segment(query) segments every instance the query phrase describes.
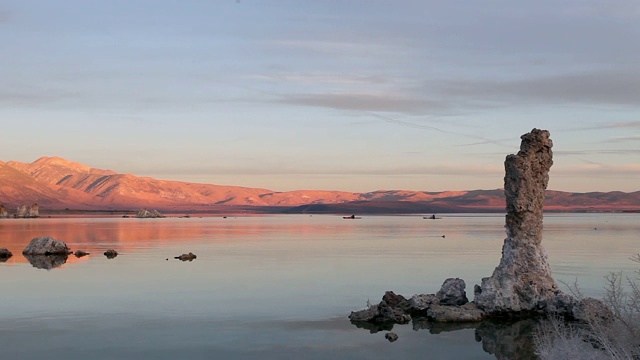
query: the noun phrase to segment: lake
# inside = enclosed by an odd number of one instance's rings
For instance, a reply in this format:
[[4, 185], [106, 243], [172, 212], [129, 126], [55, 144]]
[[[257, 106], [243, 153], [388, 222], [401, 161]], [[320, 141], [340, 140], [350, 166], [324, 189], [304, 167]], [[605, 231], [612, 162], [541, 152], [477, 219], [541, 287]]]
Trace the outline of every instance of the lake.
[[[522, 358], [532, 357], [526, 345], [513, 349], [526, 336], [530, 323], [441, 326], [416, 322], [392, 328], [400, 337], [394, 344], [384, 339], [385, 331], [374, 333], [350, 324], [347, 315], [379, 301], [387, 289], [408, 297], [417, 293], [435, 293], [447, 277], [460, 277], [466, 281], [468, 298], [473, 298], [473, 285], [490, 275], [499, 261], [505, 232], [503, 214], [442, 214], [442, 219], [431, 220], [416, 216], [368, 216], [348, 221], [339, 216], [313, 215], [167, 218], [161, 219], [105, 218], [0, 219], [0, 247], [8, 247], [15, 255], [0, 266], [0, 351], [6, 359], [387, 359], [495, 359], [508, 350]], [[543, 241], [555, 279], [568, 283], [577, 281], [585, 295], [600, 297], [606, 273], [623, 270], [629, 274], [638, 267], [628, 258], [640, 250], [640, 214], [546, 214]], [[81, 258], [70, 256], [64, 264], [49, 270], [34, 268], [20, 252], [36, 236], [50, 236], [66, 242], [73, 250], [86, 250], [92, 254]], [[188, 251], [197, 254], [195, 261], [183, 262], [173, 258]], [[111, 247], [121, 254], [109, 260], [102, 253]]]

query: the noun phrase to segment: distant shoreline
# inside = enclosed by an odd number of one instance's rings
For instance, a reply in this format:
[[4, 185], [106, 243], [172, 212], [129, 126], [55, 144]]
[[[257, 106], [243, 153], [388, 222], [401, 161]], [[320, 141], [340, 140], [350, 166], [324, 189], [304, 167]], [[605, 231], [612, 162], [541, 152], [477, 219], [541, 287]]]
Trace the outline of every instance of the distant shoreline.
[[[433, 214], [458, 214], [462, 213], [487, 214], [505, 214], [507, 210], [494, 208], [484, 209], [477, 208], [471, 209], [457, 209], [453, 211], [442, 210], [417, 212], [413, 211], [402, 211], [405, 209], [393, 209], [393, 211], [383, 211], [386, 209], [351, 209], [352, 211], [345, 209], [325, 209], [318, 211], [295, 211], [295, 208], [287, 207], [262, 207], [235, 206], [226, 208], [206, 209], [191, 208], [179, 209], [168, 209], [157, 208], [158, 211], [167, 217], [173, 218], [191, 216], [209, 217], [255, 215], [334, 215], [338, 216], [355, 214], [373, 216], [391, 216], [395, 215], [402, 216], [412, 215], [419, 216], [429, 216]], [[58, 217], [135, 217], [139, 209], [118, 209], [114, 210], [98, 209], [93, 210], [73, 209], [41, 209], [39, 218]], [[552, 209], [544, 210], [549, 213], [640, 213], [640, 209]]]

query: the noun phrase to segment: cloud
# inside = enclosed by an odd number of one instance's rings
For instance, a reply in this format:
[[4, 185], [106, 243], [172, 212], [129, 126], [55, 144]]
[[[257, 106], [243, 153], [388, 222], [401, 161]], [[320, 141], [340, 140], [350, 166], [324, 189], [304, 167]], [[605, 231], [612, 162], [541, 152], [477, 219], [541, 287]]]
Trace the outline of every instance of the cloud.
[[[304, 83], [321, 86], [326, 85], [344, 86], [345, 91], [337, 92], [327, 89], [312, 94], [296, 93], [283, 95], [275, 101], [282, 104], [319, 107], [343, 110], [398, 113], [410, 115], [448, 115], [495, 108], [511, 107], [519, 105], [571, 105], [617, 107], [640, 107], [640, 69], [628, 69], [559, 74], [551, 76], [535, 77], [507, 80], [481, 79], [457, 80], [423, 80], [422, 85], [416, 85], [415, 80], [386, 78], [378, 76], [300, 75], [284, 75], [262, 76], [264, 80]], [[640, 121], [623, 123], [612, 123], [603, 126], [613, 128], [633, 128], [640, 127]], [[361, 90], [363, 86], [378, 87], [381, 91], [365, 92]], [[593, 129], [590, 126], [579, 130]], [[380, 88], [385, 85], [387, 89]], [[604, 125], [598, 125], [595, 129]]]
[[586, 155], [631, 155], [640, 154], [640, 149], [600, 149], [596, 150], [574, 150], [554, 151], [554, 155], [579, 155], [577, 156]]
[[146, 173], [153, 173], [167, 175], [289, 175], [338, 175], [353, 176], [357, 175], [374, 176], [413, 176], [436, 175], [467, 176], [499, 176], [504, 173], [504, 168], [500, 166], [492, 166], [470, 165], [460, 166], [438, 165], [431, 166], [373, 167], [356, 168], [350, 167], [310, 167], [306, 168], [302, 167], [282, 165], [276, 166], [266, 166], [262, 167], [250, 166], [218, 166], [205, 168], [197, 166], [184, 166], [156, 167], [150, 164], [142, 170]]
[[626, 176], [636, 176], [640, 175], [640, 164], [630, 164], [612, 165], [596, 163], [589, 163], [585, 164], [572, 166], [566, 166], [556, 169], [552, 169], [554, 177], [555, 175], [583, 177], [584, 176], [605, 178], [609, 177]]
[[41, 90], [30, 90], [26, 91], [8, 90], [0, 90], [0, 105], [7, 107], [35, 107], [59, 102], [71, 98], [77, 97], [80, 94], [66, 91], [56, 91], [48, 92]]
[[613, 141], [640, 141], [640, 135], [631, 135], [633, 136], [618, 137], [611, 140]]
[[425, 111], [440, 113], [445, 113], [449, 111], [449, 106], [446, 102], [440, 101], [431, 101], [420, 98], [395, 94], [384, 94], [380, 93], [376, 94], [358, 93], [323, 93], [318, 94], [298, 94], [286, 95], [276, 101], [281, 104], [321, 107], [342, 110], [369, 111], [378, 112], [421, 113]]
[[556, 104], [616, 105], [621, 106], [640, 106], [640, 99], [637, 95], [640, 91], [640, 70], [633, 69], [628, 71], [597, 71], [577, 73], [571, 73], [533, 78], [500, 81], [492, 80], [478, 80], [444, 81], [425, 84], [425, 89], [431, 89], [435, 86], [439, 94], [456, 98], [472, 100], [478, 102], [486, 102], [495, 106], [506, 106], [511, 105], [516, 101], [523, 103]]
[[622, 122], [610, 124], [609, 124], [605, 127], [614, 128], [640, 128], [640, 121], [634, 121], [630, 122]]
[[282, 74], [256, 75], [248, 76], [249, 79], [261, 80], [271, 82], [285, 82], [305, 84], [325, 84], [348, 85], [377, 85], [387, 83], [389, 80], [381, 76], [370, 75], [366, 76], [335, 74], [312, 73], [310, 74]]
[[484, 137], [476, 135], [457, 132], [448, 130], [438, 127], [430, 125], [420, 124], [415, 123], [396, 119], [391, 117], [373, 113], [369, 113], [370, 115], [378, 118], [383, 120], [383, 121], [402, 126], [416, 129], [433, 130], [445, 134], [455, 135], [481, 141], [473, 143], [460, 145], [461, 146], [468, 146], [488, 144], [492, 144], [507, 147], [512, 147], [509, 145], [505, 144], [505, 141], [512, 139], [491, 139]]
[[621, 129], [636, 128], [640, 128], [640, 121], [632, 121], [631, 122], [627, 122], [605, 123], [592, 126], [588, 126], [574, 129], [568, 129], [571, 130], [591, 130], [614, 129]]

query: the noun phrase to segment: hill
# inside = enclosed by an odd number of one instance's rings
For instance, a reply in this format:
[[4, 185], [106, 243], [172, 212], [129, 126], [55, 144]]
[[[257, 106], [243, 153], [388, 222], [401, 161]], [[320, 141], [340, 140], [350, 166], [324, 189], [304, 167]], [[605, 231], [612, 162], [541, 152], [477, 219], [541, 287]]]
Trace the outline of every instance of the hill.
[[[501, 189], [435, 192], [400, 190], [382, 190], [364, 193], [315, 190], [301, 190], [278, 192], [266, 189], [161, 180], [95, 168], [58, 157], [42, 157], [30, 164], [14, 161], [0, 162], [0, 203], [9, 208], [28, 203], [38, 203], [45, 209], [112, 210], [129, 210], [145, 207], [167, 211], [220, 212], [236, 211], [306, 213], [424, 213], [449, 212], [504, 211], [504, 195]], [[573, 193], [556, 191], [548, 191], [545, 205], [548, 210], [569, 211], [631, 211], [640, 209], [640, 191], [632, 193], [614, 192]]]

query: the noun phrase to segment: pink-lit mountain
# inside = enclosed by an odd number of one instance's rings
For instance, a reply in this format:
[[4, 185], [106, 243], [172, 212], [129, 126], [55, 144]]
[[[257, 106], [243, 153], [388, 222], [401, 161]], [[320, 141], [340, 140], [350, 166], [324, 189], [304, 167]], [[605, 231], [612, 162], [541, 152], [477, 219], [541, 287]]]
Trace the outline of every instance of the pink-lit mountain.
[[[170, 181], [117, 173], [113, 171], [98, 169], [57, 157], [43, 157], [31, 163], [23, 163], [14, 161], [0, 162], [0, 203], [9, 208], [23, 204], [38, 203], [42, 209], [111, 210], [128, 210], [142, 208], [151, 208], [169, 211], [253, 211], [308, 213], [418, 213], [484, 211], [500, 211], [504, 209], [504, 198], [502, 190], [485, 190], [437, 192], [398, 190], [382, 190], [364, 193], [314, 190], [301, 190], [278, 192], [265, 189]], [[551, 210], [578, 211], [589, 211], [640, 210], [640, 191], [631, 193], [616, 192], [572, 193], [548, 190], [545, 208]]]

